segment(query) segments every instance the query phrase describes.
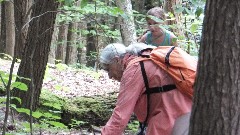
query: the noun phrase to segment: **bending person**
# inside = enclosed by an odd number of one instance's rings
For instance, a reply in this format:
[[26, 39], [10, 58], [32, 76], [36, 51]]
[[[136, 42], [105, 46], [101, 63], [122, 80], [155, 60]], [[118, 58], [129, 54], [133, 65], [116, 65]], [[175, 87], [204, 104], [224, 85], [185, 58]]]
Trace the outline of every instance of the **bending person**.
[[[139, 62], [133, 63], [129, 62], [135, 59], [138, 51], [147, 47], [151, 47], [142, 43], [136, 43], [127, 47], [121, 44], [115, 43], [106, 46], [102, 51], [100, 57], [100, 62], [103, 69], [107, 71], [110, 78], [120, 81], [120, 87], [119, 94], [117, 100], [116, 106], [114, 109], [111, 117], [101, 131], [102, 135], [122, 135], [123, 132], [133, 112], [134, 112], [140, 122], [144, 122], [146, 118], [147, 114], [147, 105], [149, 102], [149, 109], [147, 122], [147, 126], [146, 135], [170, 135], [172, 131], [175, 121], [179, 117], [190, 112], [192, 104], [192, 100], [187, 96], [183, 94], [175, 88], [166, 92], [159, 93], [155, 93], [150, 95], [149, 101], [147, 104], [147, 95], [144, 93], [146, 89], [142, 74], [141, 69]], [[146, 60], [144, 63], [146, 74], [149, 81], [149, 87], [159, 87], [165, 85], [174, 84], [173, 80], [169, 77], [167, 73], [160, 68], [154, 63], [150, 60]]]

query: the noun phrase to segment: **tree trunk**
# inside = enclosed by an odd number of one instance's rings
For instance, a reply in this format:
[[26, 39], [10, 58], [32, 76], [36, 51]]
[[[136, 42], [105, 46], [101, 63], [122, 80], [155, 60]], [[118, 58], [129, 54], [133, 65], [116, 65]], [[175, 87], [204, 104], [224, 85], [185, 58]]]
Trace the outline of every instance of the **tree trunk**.
[[22, 51], [23, 50], [27, 34], [28, 25], [26, 23], [27, 19], [29, 19], [30, 15], [30, 8], [31, 4], [32, 4], [30, 0], [22, 0], [24, 1], [18, 0], [14, 0], [14, 9], [15, 27], [15, 46], [16, 50], [15, 54], [16, 58], [17, 58], [21, 59]]
[[[87, 61], [86, 66], [93, 67], [95, 67], [96, 58], [97, 46], [96, 48], [97, 44], [96, 35], [93, 35], [92, 33], [88, 33], [90, 34], [87, 34], [87, 40], [86, 53], [86, 57]], [[94, 28], [91, 23], [88, 23], [87, 25], [87, 29], [89, 32], [94, 30]]]
[[[77, 42], [78, 49], [77, 50], [78, 54], [77, 55], [77, 63], [81, 65], [86, 65], [86, 47], [85, 47], [87, 43], [86, 44], [86, 39], [87, 39], [85, 35], [84, 35], [81, 33], [83, 32], [78, 32], [77, 39], [76, 38]], [[82, 29], [87, 29], [87, 25], [84, 21], [84, 23], [80, 23], [77, 25], [78, 29], [77, 27], [78, 31], [80, 31]]]
[[133, 9], [139, 12], [140, 13], [145, 14], [146, 13], [145, 6], [145, 2], [137, 0], [134, 0]]
[[215, 1], [207, 0], [205, 10], [205, 16], [203, 26], [203, 32], [200, 49], [198, 68], [198, 72], [195, 89], [194, 102], [191, 119], [189, 135], [238, 135], [240, 132], [240, 115], [239, 111], [240, 105], [240, 69], [239, 71], [240, 63], [240, 1], [222, 0]]
[[5, 11], [5, 3], [7, 3], [3, 1], [1, 4], [1, 27], [0, 42], [0, 53], [5, 53], [6, 43], [6, 26]]
[[[24, 79], [17, 78], [16, 82], [17, 81], [20, 81], [26, 84], [27, 84], [28, 88], [29, 88], [27, 92], [25, 92], [15, 89], [13, 91], [13, 96], [20, 97], [21, 101], [22, 99], [22, 104], [20, 105], [17, 104], [18, 107], [30, 108], [30, 106], [31, 96], [34, 95], [34, 97], [32, 109], [35, 110], [38, 104], [42, 86], [43, 80], [44, 75], [48, 59], [48, 54], [50, 50], [50, 46], [53, 30], [55, 20], [56, 16], [56, 12], [52, 12], [57, 10], [57, 7], [58, 3], [54, 0], [40, 0], [35, 3], [33, 9], [31, 16], [32, 17], [37, 17], [33, 19], [32, 20], [29, 25], [26, 43], [23, 52], [22, 58], [17, 75], [21, 77], [28, 78], [30, 78], [31, 74], [31, 72], [30, 74], [31, 68], [29, 62], [30, 61], [32, 60], [29, 58], [33, 56], [33, 68], [34, 66], [33, 76], [32, 80], [34, 80], [34, 88], [31, 87], [31, 82]], [[31, 93], [34, 92], [34, 94]]]
[[55, 21], [53, 34], [52, 35], [51, 45], [49, 54], [48, 59], [48, 63], [55, 64], [56, 52], [57, 46], [57, 42], [58, 30], [57, 23], [58, 25], [57, 21]]
[[77, 60], [77, 53], [76, 38], [76, 33], [74, 31], [76, 28], [76, 23], [70, 23], [68, 29], [67, 42], [68, 40], [67, 44], [66, 55], [65, 64], [69, 65], [70, 64], [76, 64]]
[[[60, 23], [59, 31], [58, 36], [57, 47], [56, 56], [56, 60], [60, 60], [62, 64], [63, 63], [65, 62], [66, 53], [66, 49], [67, 35], [68, 26], [66, 23], [65, 25], [63, 21], [62, 23]], [[57, 63], [59, 63], [58, 61]]]
[[120, 30], [123, 42], [123, 44], [127, 46], [131, 44], [132, 43], [136, 42], [136, 33], [134, 21], [132, 10], [132, 5], [130, 0], [117, 0], [116, 3], [118, 7], [120, 7], [127, 16], [126, 18], [119, 18]]
[[15, 37], [15, 31], [14, 16], [14, 6], [12, 2], [10, 1], [6, 1], [5, 5], [5, 9], [6, 25], [6, 52], [8, 55], [13, 56], [14, 54]]

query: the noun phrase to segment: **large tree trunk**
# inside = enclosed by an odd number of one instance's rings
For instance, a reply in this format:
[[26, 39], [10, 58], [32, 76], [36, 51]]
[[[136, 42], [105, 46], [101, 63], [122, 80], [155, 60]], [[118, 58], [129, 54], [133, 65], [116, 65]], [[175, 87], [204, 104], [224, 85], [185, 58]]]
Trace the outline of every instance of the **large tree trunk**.
[[[29, 25], [26, 43], [23, 51], [24, 51], [17, 75], [21, 77], [28, 78], [30, 78], [34, 81], [34, 88], [30, 87], [32, 86], [30, 82], [24, 79], [17, 78], [16, 82], [17, 81], [19, 81], [23, 82], [28, 85], [28, 89], [29, 88], [27, 92], [23, 92], [19, 90], [15, 89], [13, 91], [13, 96], [20, 97], [22, 101], [22, 104], [17, 106], [19, 107], [20, 106], [26, 108], [30, 108], [30, 103], [32, 95], [34, 96], [33, 99], [33, 104], [32, 109], [35, 110], [38, 104], [43, 81], [43, 79], [48, 59], [48, 54], [50, 50], [50, 46], [53, 30], [55, 20], [56, 16], [56, 12], [52, 12], [57, 10], [57, 7], [58, 3], [54, 0], [40, 0], [34, 5], [31, 17], [36, 17], [31, 21]], [[33, 78], [31, 78], [31, 72], [30, 62], [32, 59], [33, 65]], [[33, 94], [31, 93], [34, 92]]]
[[121, 8], [127, 16], [126, 18], [119, 18], [120, 30], [123, 42], [123, 44], [127, 46], [131, 44], [132, 43], [136, 42], [136, 33], [134, 21], [132, 10], [132, 7], [131, 0], [117, 0], [116, 2], [117, 6]]
[[239, 135], [240, 131], [240, 115], [239, 111], [240, 105], [240, 68], [240, 19], [240, 1], [222, 0], [213, 1], [211, 0], [207, 0], [205, 10], [205, 16], [203, 26], [203, 33], [200, 48], [198, 71], [196, 82], [194, 99], [190, 127], [190, 135]]
[[14, 16], [14, 9], [13, 11], [14, 6], [12, 2], [10, 1], [6, 1], [5, 5], [5, 9], [6, 25], [6, 52], [8, 55], [13, 56], [14, 54], [15, 38], [15, 31]]
[[1, 27], [0, 42], [0, 53], [5, 53], [6, 43], [6, 26], [5, 11], [5, 3], [7, 3], [3, 1], [0, 6], [1, 6]]
[[22, 0], [24, 1], [18, 0], [14, 0], [14, 9], [15, 25], [16, 29], [15, 27], [15, 49], [16, 47], [15, 52], [16, 50], [15, 54], [16, 58], [17, 58], [21, 59], [22, 51], [24, 47], [28, 26], [27, 24], [25, 25], [27, 19], [29, 19], [30, 15], [30, 7], [32, 3], [30, 0]]

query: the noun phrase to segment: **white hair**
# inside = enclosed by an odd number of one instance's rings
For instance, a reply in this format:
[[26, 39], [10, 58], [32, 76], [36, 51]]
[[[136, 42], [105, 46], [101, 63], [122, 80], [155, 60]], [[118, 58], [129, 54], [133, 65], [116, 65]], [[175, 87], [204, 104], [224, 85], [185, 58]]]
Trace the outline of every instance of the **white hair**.
[[147, 45], [143, 43], [135, 43], [131, 44], [127, 47], [120, 43], [113, 43], [108, 45], [101, 51], [100, 58], [100, 63], [109, 64], [110, 64], [115, 57], [122, 57], [127, 53], [134, 55], [138, 55], [139, 52], [144, 49], [149, 48], [155, 48], [155, 46]]

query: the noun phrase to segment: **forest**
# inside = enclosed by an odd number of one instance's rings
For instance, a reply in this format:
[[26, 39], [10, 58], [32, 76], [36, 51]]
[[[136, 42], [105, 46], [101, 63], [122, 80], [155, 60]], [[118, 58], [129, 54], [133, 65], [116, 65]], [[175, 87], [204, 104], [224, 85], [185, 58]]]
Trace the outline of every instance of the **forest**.
[[[176, 34], [178, 47], [198, 59], [197, 73], [194, 85], [194, 92], [189, 131], [188, 135], [225, 135], [229, 134], [240, 135], [240, 119], [239, 115], [240, 101], [240, 21], [240, 1], [220, 0], [117, 0], [18, 0], [0, 0], [0, 131], [3, 135], [28, 134], [78, 134], [100, 134], [101, 127], [105, 125], [112, 113], [118, 96], [119, 82], [109, 79], [107, 72], [101, 69], [99, 65], [99, 55], [103, 48], [111, 43], [121, 43], [126, 46], [138, 42], [138, 38], [142, 36], [148, 29], [148, 24], [146, 20], [146, 12], [153, 7], [160, 7], [165, 11], [166, 21], [162, 27]], [[124, 132], [127, 135], [132, 135], [137, 133], [139, 123], [134, 115], [132, 115]]]

